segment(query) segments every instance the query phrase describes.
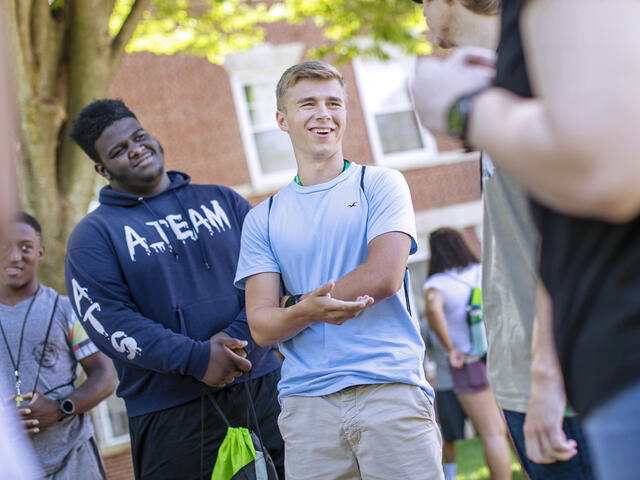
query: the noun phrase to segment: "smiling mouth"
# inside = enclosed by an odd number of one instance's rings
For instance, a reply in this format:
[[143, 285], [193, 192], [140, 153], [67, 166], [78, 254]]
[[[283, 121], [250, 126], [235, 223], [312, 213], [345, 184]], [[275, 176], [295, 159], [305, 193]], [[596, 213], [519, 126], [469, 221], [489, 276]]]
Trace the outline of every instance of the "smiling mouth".
[[18, 267], [5, 267], [5, 272], [9, 275], [16, 275], [22, 273], [23, 269]]
[[147, 166], [150, 162], [153, 155], [153, 152], [149, 151], [147, 151], [142, 155], [141, 155], [133, 165], [134, 170], [136, 168], [143, 167]]
[[320, 135], [325, 136], [330, 134], [333, 130], [334, 129], [328, 128], [310, 128], [311, 132], [317, 135]]

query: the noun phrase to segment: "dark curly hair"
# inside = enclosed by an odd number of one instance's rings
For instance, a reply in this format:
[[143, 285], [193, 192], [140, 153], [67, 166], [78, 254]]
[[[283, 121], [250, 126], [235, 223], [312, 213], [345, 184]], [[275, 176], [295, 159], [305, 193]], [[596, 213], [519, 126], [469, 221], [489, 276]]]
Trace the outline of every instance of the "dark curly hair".
[[84, 107], [77, 117], [73, 124], [69, 135], [95, 163], [102, 163], [95, 148], [95, 143], [105, 129], [115, 122], [123, 118], [131, 117], [137, 120], [135, 114], [126, 106], [122, 100], [116, 99], [101, 99], [95, 101]]
[[454, 229], [445, 227], [436, 230], [431, 233], [429, 240], [431, 255], [428, 276], [455, 268], [464, 268], [471, 264], [480, 262], [478, 257], [472, 252], [460, 233]]

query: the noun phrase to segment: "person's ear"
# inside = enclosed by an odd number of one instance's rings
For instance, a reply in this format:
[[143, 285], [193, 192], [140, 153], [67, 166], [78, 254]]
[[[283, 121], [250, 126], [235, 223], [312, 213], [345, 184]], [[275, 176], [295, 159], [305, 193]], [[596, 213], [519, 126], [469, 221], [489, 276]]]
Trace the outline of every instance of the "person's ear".
[[94, 169], [98, 174], [102, 176], [106, 179], [109, 180], [111, 179], [111, 175], [104, 165], [102, 163], [96, 162], [94, 164]]
[[281, 130], [285, 132], [289, 132], [288, 122], [287, 122], [285, 114], [279, 111], [276, 111], [276, 119], [278, 126]]
[[39, 261], [43, 260], [45, 256], [46, 251], [45, 246], [41, 244], [38, 248], [37, 251], [38, 258], [36, 259]]

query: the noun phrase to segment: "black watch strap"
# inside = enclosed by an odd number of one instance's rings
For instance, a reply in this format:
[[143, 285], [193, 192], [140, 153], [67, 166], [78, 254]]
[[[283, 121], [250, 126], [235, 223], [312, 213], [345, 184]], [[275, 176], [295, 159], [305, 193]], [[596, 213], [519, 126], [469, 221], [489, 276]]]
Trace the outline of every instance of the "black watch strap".
[[287, 308], [292, 306], [298, 303], [301, 296], [302, 295], [292, 295], [287, 298], [287, 299], [284, 306]]
[[447, 126], [448, 134], [463, 141], [467, 150], [471, 150], [467, 140], [469, 120], [474, 97], [485, 90], [485, 88], [483, 88], [466, 94], [458, 98], [449, 109], [447, 115]]

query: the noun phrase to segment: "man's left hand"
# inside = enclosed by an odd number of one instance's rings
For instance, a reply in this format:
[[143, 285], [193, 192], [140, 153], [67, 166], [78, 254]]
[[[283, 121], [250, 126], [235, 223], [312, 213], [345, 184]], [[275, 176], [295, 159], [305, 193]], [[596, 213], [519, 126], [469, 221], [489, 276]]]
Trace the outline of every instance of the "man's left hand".
[[433, 133], [447, 133], [447, 115], [450, 107], [462, 96], [490, 85], [495, 73], [495, 51], [474, 47], [460, 47], [445, 59], [433, 57], [425, 57], [418, 59], [414, 78], [411, 85], [411, 89], [414, 108], [422, 125]]
[[60, 419], [62, 415], [57, 402], [46, 397], [42, 393], [36, 392], [29, 392], [22, 396], [26, 400], [30, 400], [29, 403], [18, 408], [18, 413], [24, 428], [30, 436], [54, 424]]
[[533, 462], [545, 464], [568, 460], [577, 454], [577, 442], [573, 439], [568, 439], [563, 429], [563, 423], [566, 401], [564, 386], [562, 381], [542, 380], [532, 376], [530, 400], [525, 419], [524, 428], [526, 454]]

